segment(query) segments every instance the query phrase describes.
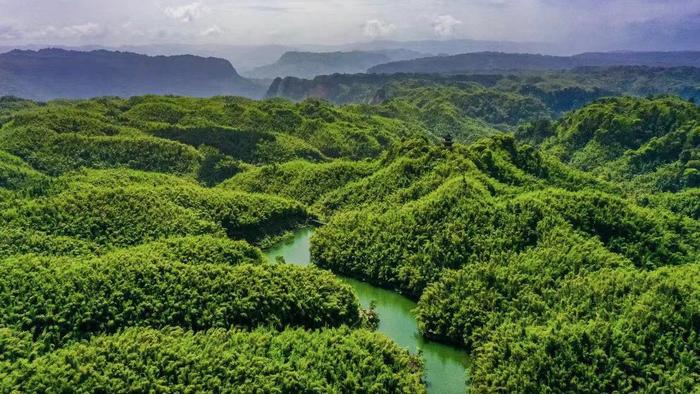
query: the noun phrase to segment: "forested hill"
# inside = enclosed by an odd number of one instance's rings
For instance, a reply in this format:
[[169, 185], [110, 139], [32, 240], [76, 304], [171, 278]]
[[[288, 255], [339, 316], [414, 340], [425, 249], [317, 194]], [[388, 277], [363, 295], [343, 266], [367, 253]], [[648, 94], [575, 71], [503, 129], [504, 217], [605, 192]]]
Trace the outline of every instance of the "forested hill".
[[[465, 378], [472, 393], [650, 392], [693, 393], [700, 383], [700, 108], [693, 102], [673, 96], [601, 98], [553, 121], [538, 119], [548, 109], [531, 97], [490, 90], [475, 82], [438, 86], [410, 82], [393, 86], [395, 97], [378, 104], [337, 106], [314, 98], [297, 103], [279, 99], [257, 101], [236, 97], [199, 98], [164, 96], [37, 102], [10, 97], [0, 98], [0, 321], [0, 392], [46, 392], [48, 387], [64, 392], [160, 391], [197, 392], [424, 393], [422, 360], [376, 331], [376, 315], [362, 308], [353, 288], [327, 270], [400, 292], [417, 300], [416, 317], [421, 335], [465, 348], [472, 358]], [[326, 224], [314, 231], [309, 249], [315, 266], [304, 267], [267, 260], [260, 250], [282, 235], [320, 219]], [[445, 143], [438, 132], [455, 132], [454, 144]], [[515, 133], [502, 133], [490, 123], [515, 128]]]
[[195, 96], [236, 95], [258, 98], [265, 92], [263, 88], [240, 76], [228, 60], [187, 55], [179, 56], [147, 56], [128, 52], [96, 51], [85, 52], [56, 49], [44, 49], [39, 51], [17, 50], [0, 54], [0, 95], [11, 95], [38, 100], [47, 100], [57, 98], [86, 98], [98, 96], [118, 96], [125, 97], [147, 94], [171, 94]]
[[672, 66], [700, 66], [700, 51], [682, 51], [678, 52], [616, 52], [586, 53], [573, 56], [551, 56], [532, 54], [492, 52], [482, 52], [468, 53], [450, 56], [440, 56], [393, 62], [376, 66], [369, 69], [368, 73], [441, 73], [450, 74], [479, 71], [512, 70], [555, 70], [570, 69], [582, 66], [602, 66], [625, 65], [674, 67]]
[[[320, 76], [310, 80], [291, 78], [277, 79], [271, 84], [266, 97], [281, 97], [293, 100], [302, 100], [308, 98], [320, 98], [339, 104], [357, 103], [390, 105], [409, 96], [426, 108], [432, 108], [432, 113], [437, 117], [445, 117], [452, 112], [438, 107], [445, 98], [451, 100], [451, 105], [460, 111], [474, 113], [474, 108], [484, 104], [485, 100], [476, 100], [474, 95], [465, 95], [466, 92], [480, 92], [479, 97], [509, 97], [520, 103], [531, 102], [537, 110], [528, 115], [539, 116], [543, 109], [548, 116], [556, 117], [567, 111], [578, 108], [601, 97], [626, 95], [641, 96], [664, 94], [672, 94], [700, 102], [700, 67], [677, 67], [671, 68], [636, 66], [617, 66], [613, 67], [589, 67], [558, 71], [534, 71], [519, 73], [476, 73], [460, 75], [411, 74], [365, 74]], [[516, 106], [499, 104], [490, 110], [489, 118], [495, 119], [518, 110]], [[491, 124], [505, 123], [497, 120]], [[507, 121], [511, 126], [516, 125], [511, 121]]]

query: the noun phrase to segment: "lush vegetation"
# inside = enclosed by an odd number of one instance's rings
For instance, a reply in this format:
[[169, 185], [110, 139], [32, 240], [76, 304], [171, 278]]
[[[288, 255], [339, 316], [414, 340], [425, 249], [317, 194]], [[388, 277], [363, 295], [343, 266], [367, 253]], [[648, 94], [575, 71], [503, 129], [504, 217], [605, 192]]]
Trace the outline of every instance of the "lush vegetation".
[[622, 392], [661, 391], [692, 392], [698, 388], [698, 372], [700, 365], [700, 345], [697, 340], [700, 287], [697, 280], [700, 266], [696, 263], [663, 268], [650, 272], [622, 268], [602, 270], [565, 281], [558, 290], [550, 290], [539, 298], [533, 293], [516, 296], [519, 309], [529, 311], [525, 317], [520, 313], [496, 329], [477, 353], [474, 389], [483, 392], [493, 391], [496, 387], [505, 391], [534, 391], [544, 383], [552, 391]]
[[311, 163], [303, 161], [294, 161], [278, 165], [266, 165], [234, 176], [220, 185], [220, 188], [246, 191], [256, 193], [265, 193], [279, 195], [291, 198], [311, 206], [322, 196], [335, 190], [349, 183], [363, 178], [373, 173], [376, 167], [373, 163], [366, 162], [338, 161], [327, 163]]
[[218, 327], [254, 327], [259, 325], [281, 328], [291, 325], [313, 328], [345, 324], [357, 326], [360, 320], [358, 302], [348, 287], [339, 283], [331, 274], [316, 270], [283, 265], [221, 264], [179, 262], [151, 254], [137, 253], [119, 253], [92, 260], [77, 260], [69, 258], [44, 258], [22, 257], [5, 259], [1, 264], [3, 272], [0, 305], [3, 326], [31, 332], [36, 340], [56, 346], [89, 337], [97, 333], [110, 333], [129, 326], [162, 327], [172, 325], [194, 330], [202, 330]]
[[624, 66], [601, 68], [581, 68], [564, 71], [485, 71], [481, 74], [451, 75], [419, 74], [367, 74], [319, 76], [310, 81], [293, 78], [277, 79], [270, 87], [267, 97], [281, 97], [298, 100], [314, 97], [340, 104], [373, 104], [364, 110], [421, 122], [439, 136], [449, 131], [461, 141], [473, 141], [475, 137], [492, 134], [494, 129], [514, 131], [524, 121], [557, 118], [564, 112], [579, 108], [602, 97], [627, 95], [642, 96], [661, 94], [672, 94], [700, 102], [700, 68], [686, 67], [664, 68]]
[[591, 171], [613, 181], [635, 180], [631, 183], [640, 188], [662, 191], [672, 191], [700, 186], [700, 109], [693, 103], [673, 97], [661, 97], [651, 100], [635, 99], [626, 97], [601, 100], [563, 117], [554, 127], [553, 136], [544, 142], [544, 147], [575, 167]]
[[[214, 190], [191, 184], [177, 183], [156, 186], [148, 183], [136, 184], [128, 186], [98, 186], [69, 188], [57, 194], [16, 200], [14, 205], [0, 212], [0, 221], [4, 227], [35, 231], [57, 236], [66, 236], [107, 246], [125, 246], [173, 235], [226, 234], [234, 238], [259, 241], [302, 223], [307, 216], [304, 207], [293, 201], [273, 196]], [[119, 176], [121, 169], [115, 176]]]
[[[344, 194], [336, 193], [327, 198], [340, 196], [332, 207], [340, 205], [346, 212], [334, 216], [329, 225], [317, 231], [312, 251], [319, 265], [401, 290], [415, 297], [446, 268], [458, 268], [471, 260], [513, 253], [535, 247], [547, 226], [561, 223], [589, 237], [597, 237], [611, 250], [633, 261], [637, 266], [648, 268], [694, 261], [697, 251], [699, 226], [696, 222], [675, 217], [671, 214], [646, 210], [612, 194], [595, 191], [568, 191], [561, 188], [573, 188], [578, 176], [582, 185], [591, 180], [572, 170], [568, 173], [557, 173], [557, 166], [550, 167], [525, 148], [509, 147], [513, 140], [505, 139], [504, 144], [472, 145], [471, 150], [458, 148], [450, 152], [424, 145], [401, 157], [401, 165], [387, 165], [381, 173], [345, 187]], [[424, 170], [431, 154], [439, 157], [433, 161], [437, 168], [425, 174], [417, 173], [403, 162], [412, 155], [416, 155]], [[394, 191], [388, 188], [394, 185], [376, 181], [385, 178], [391, 178], [400, 183]]]
[[622, 98], [600, 100], [555, 122], [524, 125], [516, 138], [537, 136], [541, 149], [517, 142], [513, 137], [497, 136], [448, 149], [417, 139], [389, 149], [373, 174], [324, 195], [315, 205], [330, 220], [312, 238], [312, 255], [317, 265], [399, 291], [420, 301], [416, 312], [423, 335], [469, 348], [474, 358], [470, 378], [475, 392], [585, 392], [692, 391], [700, 385], [698, 265], [700, 257], [700, 224], [697, 220], [697, 187], [691, 180], [696, 149], [697, 106], [672, 96], [648, 99]]
[[368, 115], [352, 108], [341, 109], [320, 101], [311, 101], [295, 104], [280, 100], [257, 101], [228, 97], [205, 99], [145, 96], [128, 99], [106, 98], [87, 101], [56, 101], [43, 105], [33, 105], [16, 110], [0, 109], [0, 148], [22, 159], [34, 168], [52, 175], [56, 175], [84, 167], [97, 168], [127, 167], [135, 169], [201, 177], [206, 180], [230, 176], [246, 168], [243, 163], [267, 163], [301, 159], [320, 161], [341, 157], [355, 159], [376, 157], [390, 143], [404, 136], [417, 135], [416, 126], [398, 119]]
[[[398, 291], [419, 302], [415, 312], [422, 335], [465, 348], [471, 355], [470, 381], [473, 392], [691, 392], [700, 386], [700, 271], [699, 109], [692, 101], [673, 96], [597, 98], [602, 89], [576, 93], [577, 72], [590, 79], [598, 70], [543, 74], [418, 78], [365, 77], [383, 81], [376, 102], [338, 106], [315, 99], [294, 103], [278, 99], [257, 101], [228, 97], [204, 99], [152, 96], [38, 103], [14, 98], [0, 99], [0, 333], [0, 391], [128, 391], [163, 391], [422, 392], [422, 362], [372, 331], [373, 314], [362, 309], [353, 290], [325, 269]], [[310, 222], [324, 222], [311, 239], [311, 255], [317, 267], [301, 267], [266, 261], [259, 248]], [[596, 100], [557, 119], [558, 111]], [[457, 142], [442, 141], [442, 134], [450, 132]]]
[[[425, 391], [421, 381], [421, 364], [418, 358], [409, 354], [381, 335], [362, 330], [338, 329], [312, 332], [288, 329], [279, 333], [262, 329], [251, 332], [216, 330], [197, 333], [176, 329], [130, 329], [116, 335], [96, 337], [88, 343], [76, 344], [25, 362], [3, 380], [4, 371], [0, 373], [0, 389], [27, 392], [58, 391], [75, 391], [96, 392], [154, 391], [168, 393], [191, 392], [285, 392], [330, 393], [364, 392], [383, 393], [420, 393]], [[6, 336], [0, 330], [0, 349], [9, 348], [14, 357], [25, 356], [26, 338]], [[4, 351], [0, 356], [0, 367], [4, 356]]]

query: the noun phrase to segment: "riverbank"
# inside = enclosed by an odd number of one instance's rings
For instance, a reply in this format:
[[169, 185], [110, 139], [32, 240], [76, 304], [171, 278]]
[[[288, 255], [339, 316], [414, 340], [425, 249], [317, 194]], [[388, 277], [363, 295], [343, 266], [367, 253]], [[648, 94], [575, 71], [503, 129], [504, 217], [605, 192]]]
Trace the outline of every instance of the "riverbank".
[[[425, 362], [425, 376], [428, 393], [443, 394], [462, 393], [466, 392], [466, 373], [468, 358], [467, 353], [458, 348], [428, 340], [419, 334], [415, 317], [412, 312], [416, 305], [413, 301], [397, 293], [353, 279], [340, 276], [338, 277], [353, 287], [358, 296], [363, 307], [367, 308], [373, 302], [380, 319], [378, 331], [386, 335], [400, 345], [415, 353], [420, 352]], [[305, 228], [296, 231], [293, 237], [289, 237], [266, 251], [267, 258], [273, 261], [278, 257], [283, 257], [285, 262], [292, 264], [305, 265], [311, 264], [310, 247], [310, 240], [313, 233], [313, 228]]]

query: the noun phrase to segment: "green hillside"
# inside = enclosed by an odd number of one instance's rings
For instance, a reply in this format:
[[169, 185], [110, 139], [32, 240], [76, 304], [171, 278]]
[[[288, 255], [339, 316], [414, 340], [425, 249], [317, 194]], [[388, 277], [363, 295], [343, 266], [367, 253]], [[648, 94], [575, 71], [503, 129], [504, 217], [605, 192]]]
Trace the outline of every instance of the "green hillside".
[[[468, 352], [470, 359], [465, 379], [471, 392], [693, 392], [700, 384], [700, 288], [697, 281], [700, 257], [700, 111], [694, 102], [675, 96], [602, 98], [561, 116], [543, 97], [504, 87], [532, 78], [533, 86], [559, 86], [562, 75], [492, 80], [491, 87], [474, 81], [388, 80], [377, 103], [338, 105], [316, 99], [295, 103], [278, 98], [258, 101], [232, 97], [198, 98], [151, 96], [37, 103], [13, 98], [0, 99], [0, 323], [0, 392], [238, 391], [418, 393], [431, 390], [420, 353], [411, 353], [376, 331], [378, 314], [340, 274], [411, 297], [420, 335]], [[262, 251], [301, 228], [317, 226], [310, 241], [310, 268], [266, 259]]]
[[673, 97], [661, 97], [651, 100], [624, 97], [597, 101], [562, 118], [555, 126], [554, 135], [544, 143], [543, 147], [575, 167], [599, 174], [612, 181], [630, 180], [642, 187], [665, 191], [700, 186], [700, 110], [693, 103]]

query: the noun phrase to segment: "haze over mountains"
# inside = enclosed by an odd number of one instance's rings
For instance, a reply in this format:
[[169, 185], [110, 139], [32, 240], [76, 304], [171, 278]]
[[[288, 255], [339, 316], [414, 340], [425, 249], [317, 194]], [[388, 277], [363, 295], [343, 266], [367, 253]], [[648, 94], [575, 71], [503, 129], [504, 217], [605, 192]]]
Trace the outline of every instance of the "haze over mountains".
[[696, 67], [700, 66], [700, 51], [660, 52], [622, 52], [583, 53], [572, 56], [556, 56], [522, 53], [480, 52], [446, 56], [429, 57], [395, 62], [376, 66], [369, 69], [368, 73], [455, 73], [479, 71], [529, 70], [557, 70], [572, 69], [578, 67], [594, 67], [628, 65], [663, 67], [687, 66]]
[[224, 59], [199, 57], [190, 55], [152, 57], [138, 54], [123, 52], [97, 51], [83, 52], [58, 49], [45, 49], [37, 51], [16, 50], [0, 55], [0, 95], [11, 95], [38, 100], [47, 100], [57, 98], [86, 98], [100, 96], [120, 96], [124, 97], [147, 94], [169, 94], [205, 97], [220, 95], [237, 95], [249, 97], [259, 97], [265, 89], [240, 76], [232, 65]]
[[[39, 50], [49, 47], [80, 51], [104, 50], [133, 52], [152, 56], [163, 55], [168, 56], [186, 54], [198, 56], [223, 58], [230, 61], [240, 73], [244, 73], [260, 67], [275, 63], [287, 52], [379, 52], [387, 53], [390, 61], [429, 56], [446, 55], [485, 51], [493, 51], [519, 53], [539, 53], [557, 55], [570, 54], [571, 49], [559, 45], [548, 43], [473, 40], [469, 39], [443, 39], [441, 40], [427, 40], [405, 41], [379, 40], [333, 45], [305, 44], [301, 45], [277, 45], [273, 44], [259, 45], [195, 44], [158, 44], [113, 46], [105, 45], [89, 45], [75, 46], [56, 44], [0, 46], [0, 54], [15, 49]], [[414, 51], [416, 56], [396, 56], [396, 52], [410, 53]]]
[[[11, 95], [37, 100], [48, 100], [56, 98], [86, 98], [100, 96], [116, 96], [125, 97], [147, 94], [166, 94], [205, 97], [220, 95], [233, 95], [253, 98], [270, 97], [283, 97], [297, 100], [309, 97], [319, 97], [338, 103], [382, 100], [381, 89], [384, 83], [395, 81], [396, 77], [387, 78], [361, 77], [365, 72], [372, 74], [501, 74], [505, 72], [562, 71], [585, 67], [639, 66], [658, 67], [700, 67], [700, 51], [668, 52], [621, 52], [587, 53], [570, 56], [559, 56], [524, 53], [475, 52], [449, 56], [428, 56], [412, 49], [393, 48], [377, 50], [341, 52], [285, 52], [273, 63], [239, 74], [235, 67], [239, 61], [190, 55], [156, 56], [106, 50], [76, 51], [62, 49], [14, 50], [0, 55], [0, 96]], [[690, 84], [688, 77], [697, 75], [696, 69], [665, 72], [630, 70], [634, 78], [640, 78], [637, 86], [618, 86], [611, 90], [602, 80], [596, 79], [593, 84], [599, 91], [593, 95], [586, 93], [585, 97], [601, 96], [606, 91], [618, 93], [629, 92], [634, 94], [661, 93], [650, 78], [671, 78], [681, 81], [672, 91], [686, 97], [697, 97], [698, 86]], [[456, 40], [443, 42], [433, 49], [455, 50], [475, 41]], [[268, 59], [285, 47], [264, 47]], [[400, 43], [412, 48], [427, 49], [425, 42]], [[251, 56], [260, 56], [262, 48], [247, 47]], [[343, 78], [332, 76], [335, 74], [360, 74]], [[252, 64], [248, 57], [240, 55], [241, 62]], [[387, 47], [399, 43], [383, 42]], [[575, 77], [566, 74], [567, 81]], [[646, 91], [638, 86], [650, 86]], [[276, 76], [285, 78], [272, 81]]]
[[337, 52], [286, 52], [275, 63], [257, 68], [245, 73], [246, 77], [274, 79], [272, 78], [290, 76], [304, 78], [312, 78], [319, 75], [326, 75], [338, 73], [347, 74], [362, 73], [374, 66], [389, 62], [414, 59], [426, 56], [422, 53], [403, 49], [388, 49], [390, 50]]

